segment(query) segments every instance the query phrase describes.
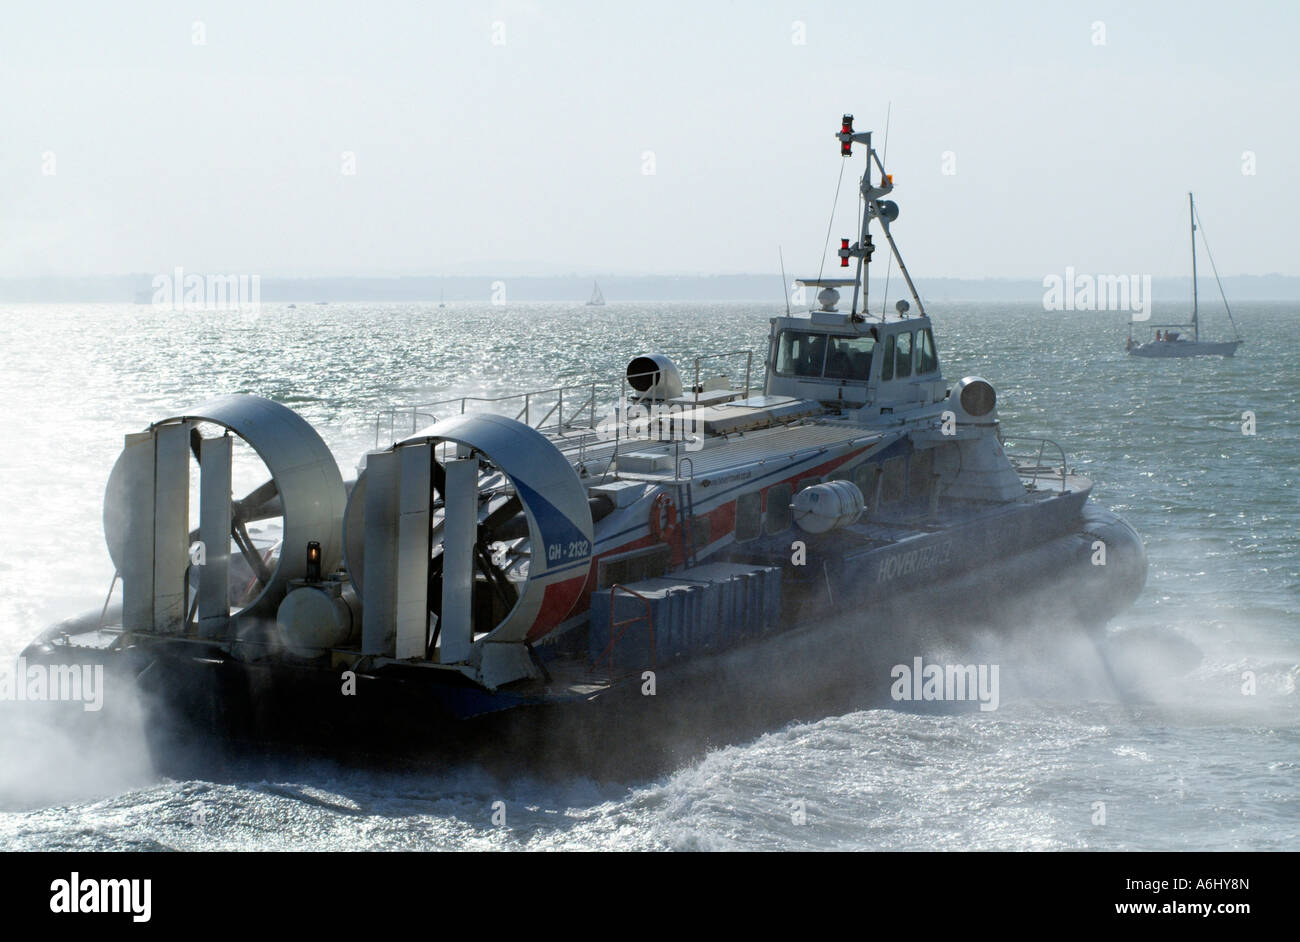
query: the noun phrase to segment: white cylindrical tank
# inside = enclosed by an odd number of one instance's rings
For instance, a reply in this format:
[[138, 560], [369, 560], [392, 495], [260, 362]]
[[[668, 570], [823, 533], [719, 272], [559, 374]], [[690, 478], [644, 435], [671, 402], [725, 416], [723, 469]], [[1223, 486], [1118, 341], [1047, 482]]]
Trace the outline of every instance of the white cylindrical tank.
[[860, 516], [865, 506], [865, 500], [860, 490], [849, 480], [833, 480], [805, 488], [795, 495], [791, 507], [793, 520], [803, 530], [811, 534], [818, 534], [853, 524]]
[[278, 608], [276, 619], [282, 643], [297, 653], [311, 656], [354, 640], [360, 625], [356, 595], [349, 586], [335, 580], [313, 583], [295, 580], [293, 586]]

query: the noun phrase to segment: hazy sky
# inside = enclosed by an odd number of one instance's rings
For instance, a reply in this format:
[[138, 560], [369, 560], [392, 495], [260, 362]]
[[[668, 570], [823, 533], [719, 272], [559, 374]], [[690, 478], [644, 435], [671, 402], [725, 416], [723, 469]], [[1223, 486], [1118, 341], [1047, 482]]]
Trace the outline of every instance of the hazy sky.
[[[773, 272], [780, 244], [792, 275], [817, 269], [841, 162], [833, 135], [844, 110], [880, 133], [893, 102], [888, 157], [902, 214], [893, 229], [916, 275], [1034, 277], [1064, 270], [1175, 275], [1187, 272], [1186, 190], [1195, 190], [1221, 273], [1300, 273], [1295, 234], [1300, 216], [1300, 3], [1103, 2], [621, 2], [445, 3], [173, 2], [7, 4], [0, 21], [0, 277], [171, 271], [296, 275]], [[851, 236], [860, 158], [849, 165], [832, 237]], [[1242, 174], [1245, 151], [1254, 152], [1255, 174]]]

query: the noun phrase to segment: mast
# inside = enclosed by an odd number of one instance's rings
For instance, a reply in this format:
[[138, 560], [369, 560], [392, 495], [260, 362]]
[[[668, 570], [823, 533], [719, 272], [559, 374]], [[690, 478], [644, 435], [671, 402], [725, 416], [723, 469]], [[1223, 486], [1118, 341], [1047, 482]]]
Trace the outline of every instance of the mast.
[[[836, 136], [841, 143], [841, 156], [850, 158], [852, 143], [864, 143], [867, 148], [866, 169], [861, 180], [860, 190], [863, 203], [863, 214], [860, 240], [851, 247], [848, 239], [841, 239], [841, 247], [838, 253], [842, 267], [849, 267], [849, 258], [858, 258], [850, 316], [856, 316], [860, 294], [862, 301], [861, 310], [864, 314], [868, 311], [869, 264], [875, 248], [869, 232], [871, 219], [878, 219], [894, 259], [898, 265], [920, 315], [925, 316], [924, 308], [890, 231], [890, 224], [898, 215], [897, 205], [889, 201], [881, 202], [880, 198], [893, 191], [893, 176], [887, 173], [871, 143], [871, 132], [853, 132], [853, 115], [845, 114], [842, 120], [841, 130]], [[872, 183], [872, 164], [879, 170], [880, 181], [878, 185]]]
[[1189, 215], [1192, 255], [1192, 272], [1193, 302], [1192, 323], [1194, 335], [1194, 341], [1199, 342], [1198, 306], [1197, 277], [1195, 238], [1196, 227], [1193, 195], [1189, 191]]
[[[857, 271], [860, 279], [862, 299], [862, 313], [866, 313], [868, 309], [870, 252], [865, 250], [857, 259]], [[865, 197], [862, 201], [863, 207], [863, 214], [859, 242], [860, 247], [868, 245], [869, 239], [869, 227], [871, 215], [871, 204]], [[864, 176], [861, 181], [860, 193], [871, 189], [871, 133], [867, 132], [867, 151]], [[854, 297], [854, 304], [851, 308], [851, 313], [855, 313], [854, 309], [858, 295], [858, 288], [855, 284]]]
[[[855, 252], [857, 258], [855, 281], [850, 314], [855, 316], [860, 292], [862, 299], [862, 312], [866, 313], [868, 306], [869, 253]], [[866, 170], [861, 182], [861, 190], [864, 192], [870, 188], [871, 160], [871, 132], [865, 132], [853, 138], [867, 146]], [[865, 244], [867, 240], [871, 215], [871, 204], [864, 199], [860, 237], [855, 249]], [[852, 133], [852, 115], [844, 115], [841, 134]], [[842, 156], [849, 156], [849, 148], [842, 143]]]

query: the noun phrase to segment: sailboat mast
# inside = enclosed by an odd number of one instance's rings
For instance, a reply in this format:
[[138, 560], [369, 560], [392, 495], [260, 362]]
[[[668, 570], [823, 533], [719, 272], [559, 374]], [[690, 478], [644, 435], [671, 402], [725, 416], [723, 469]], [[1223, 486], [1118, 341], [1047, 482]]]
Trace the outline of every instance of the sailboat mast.
[[1193, 302], [1192, 323], [1194, 334], [1194, 341], [1199, 341], [1197, 272], [1195, 240], [1196, 227], [1193, 195], [1189, 191], [1189, 218], [1192, 249], [1192, 272]]

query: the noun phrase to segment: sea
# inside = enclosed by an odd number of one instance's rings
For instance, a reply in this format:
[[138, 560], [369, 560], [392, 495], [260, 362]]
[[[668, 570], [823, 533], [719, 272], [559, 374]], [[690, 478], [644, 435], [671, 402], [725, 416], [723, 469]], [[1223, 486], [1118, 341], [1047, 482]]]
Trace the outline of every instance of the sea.
[[[1126, 313], [1044, 311], [1041, 304], [945, 301], [929, 305], [943, 370], [950, 382], [976, 374], [994, 385], [1004, 432], [1060, 442], [1071, 468], [1095, 481], [1092, 499], [1124, 516], [1144, 537], [1150, 566], [1145, 590], [1108, 628], [1112, 637], [1150, 641], [1114, 646], [1124, 682], [1090, 664], [1079, 640], [1044, 611], [1041, 625], [1000, 642], [981, 635], [979, 658], [1000, 665], [1001, 691], [997, 710], [918, 711], [905, 704], [806, 717], [703, 748], [652, 774], [594, 778], [584, 774], [515, 774], [448, 759], [432, 768], [373, 768], [362, 760], [287, 757], [210, 777], [177, 779], [156, 771], [137, 729], [76, 743], [43, 723], [38, 705], [0, 702], [0, 848], [11, 850], [245, 849], [760, 850], [1294, 850], [1300, 848], [1300, 369], [1296, 302], [1239, 304], [1233, 311], [1245, 341], [1236, 358], [1144, 359], [1125, 356]], [[0, 305], [5, 366], [0, 374], [0, 662], [8, 666], [47, 624], [102, 605], [114, 574], [102, 533], [102, 491], [125, 435], [219, 393], [267, 396], [303, 414], [329, 444], [346, 476], [377, 437], [377, 417], [385, 407], [612, 379], [638, 353], [663, 352], [685, 365], [708, 352], [754, 351], [754, 383], [760, 384], [772, 303], [620, 303], [600, 307], [549, 303], [276, 303], [245, 311], [169, 310], [147, 305]], [[1157, 304], [1152, 322], [1182, 319], [1180, 309]], [[1207, 334], [1229, 330], [1207, 314]]]

